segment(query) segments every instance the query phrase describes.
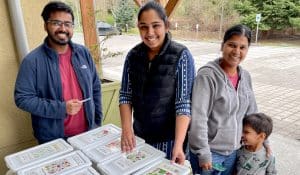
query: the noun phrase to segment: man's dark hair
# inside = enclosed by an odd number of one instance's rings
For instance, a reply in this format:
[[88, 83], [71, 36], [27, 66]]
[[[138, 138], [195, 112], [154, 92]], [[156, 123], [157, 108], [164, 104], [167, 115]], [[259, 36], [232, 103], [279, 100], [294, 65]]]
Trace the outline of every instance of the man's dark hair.
[[44, 22], [47, 22], [50, 17], [50, 14], [54, 12], [60, 11], [65, 12], [71, 14], [72, 18], [72, 21], [74, 21], [74, 17], [73, 12], [71, 8], [71, 7], [64, 3], [59, 1], [52, 1], [48, 3], [44, 8], [41, 15], [43, 18]]
[[263, 113], [256, 113], [248, 115], [243, 119], [243, 126], [249, 126], [255, 130], [257, 134], [264, 133], [266, 134], [266, 138], [264, 139], [267, 139], [272, 132], [273, 126], [273, 122], [271, 118], [265, 114]]

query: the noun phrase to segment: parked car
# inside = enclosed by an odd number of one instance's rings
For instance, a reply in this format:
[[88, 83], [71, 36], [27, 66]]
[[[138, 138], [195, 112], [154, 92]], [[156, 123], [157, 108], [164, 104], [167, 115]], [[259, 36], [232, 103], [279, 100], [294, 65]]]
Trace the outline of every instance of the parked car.
[[99, 21], [97, 21], [97, 25], [98, 35], [100, 36], [115, 35], [121, 35], [122, 33], [121, 29], [120, 29], [109, 24], [105, 22]]

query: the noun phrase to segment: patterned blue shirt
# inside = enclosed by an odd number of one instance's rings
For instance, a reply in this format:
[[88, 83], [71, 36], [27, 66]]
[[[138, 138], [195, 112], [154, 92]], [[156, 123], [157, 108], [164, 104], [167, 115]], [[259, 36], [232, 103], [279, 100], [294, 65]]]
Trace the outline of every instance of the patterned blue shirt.
[[[189, 50], [184, 50], [182, 53], [181, 57], [179, 59], [176, 69], [176, 95], [175, 102], [176, 114], [177, 116], [182, 115], [186, 115], [191, 116], [191, 96], [193, 83], [195, 75], [195, 71], [194, 60]], [[128, 69], [128, 55], [125, 61], [125, 62], [123, 71], [121, 89], [120, 88], [119, 104], [132, 104], [132, 92]]]

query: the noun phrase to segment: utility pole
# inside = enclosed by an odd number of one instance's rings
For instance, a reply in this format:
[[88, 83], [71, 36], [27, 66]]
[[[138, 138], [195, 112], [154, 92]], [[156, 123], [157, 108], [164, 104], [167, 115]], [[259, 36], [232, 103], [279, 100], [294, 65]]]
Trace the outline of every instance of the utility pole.
[[255, 43], [257, 44], [258, 37], [258, 33], [259, 25], [261, 18], [261, 14], [256, 14], [256, 21], [257, 25], [256, 32], [256, 36]]
[[76, 26], [77, 24], [79, 28], [81, 28], [81, 24], [80, 20], [81, 16], [80, 16], [78, 4], [80, 2], [76, 1], [73, 3], [75, 3], [75, 7], [76, 13], [77, 18], [76, 19], [77, 21]]
[[224, 6], [224, 0], [221, 0], [221, 9], [220, 20], [219, 35], [219, 39], [221, 39], [222, 35], [223, 20]]

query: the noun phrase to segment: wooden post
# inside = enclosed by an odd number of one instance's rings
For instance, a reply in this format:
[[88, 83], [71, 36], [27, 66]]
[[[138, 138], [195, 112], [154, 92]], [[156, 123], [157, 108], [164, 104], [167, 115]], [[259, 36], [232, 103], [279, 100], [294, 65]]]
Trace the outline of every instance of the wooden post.
[[165, 7], [166, 13], [169, 19], [171, 18], [173, 13], [178, 6], [182, 0], [169, 0], [166, 5]]
[[101, 79], [103, 78], [101, 61], [100, 54], [100, 47], [98, 35], [97, 33], [94, 6], [94, 0], [80, 0], [80, 4], [82, 21], [83, 32], [84, 36], [84, 40], [85, 46], [87, 46], [89, 49], [94, 60], [95, 65]]
[[138, 7], [141, 7], [142, 5], [142, 1], [140, 0], [134, 0], [134, 1]]

